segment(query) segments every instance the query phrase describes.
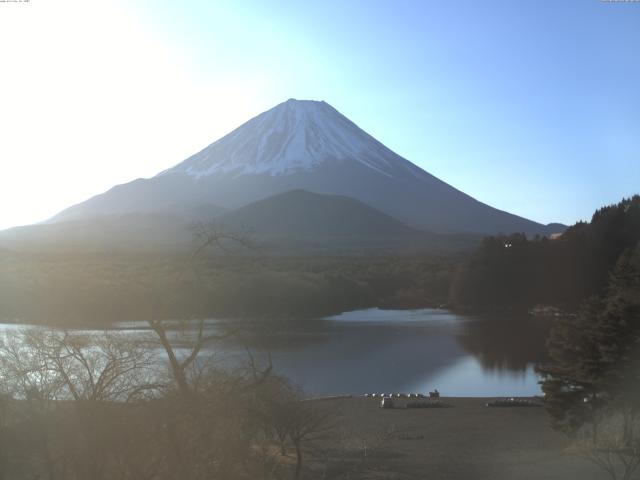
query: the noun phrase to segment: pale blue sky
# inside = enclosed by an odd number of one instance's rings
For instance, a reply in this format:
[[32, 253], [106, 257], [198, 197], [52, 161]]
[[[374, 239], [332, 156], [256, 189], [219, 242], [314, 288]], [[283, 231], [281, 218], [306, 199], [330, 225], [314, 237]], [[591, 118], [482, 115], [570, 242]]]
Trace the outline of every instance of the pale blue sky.
[[[60, 56], [62, 67], [56, 78], [63, 85], [83, 80], [82, 89], [69, 87], [64, 105], [50, 104], [45, 78], [24, 86], [35, 70], [25, 70], [16, 53], [14, 88], [30, 99], [39, 86], [47, 100], [30, 107], [31, 133], [51, 136], [46, 151], [20, 148], [24, 142], [0, 150], [4, 163], [9, 153], [23, 162], [72, 162], [62, 169], [49, 167], [47, 181], [37, 185], [53, 199], [43, 208], [0, 219], [0, 226], [36, 221], [119, 182], [152, 175], [180, 161], [253, 116], [288, 98], [325, 100], [393, 150], [452, 185], [486, 203], [541, 222], [587, 220], [595, 208], [640, 191], [640, 3], [591, 0], [481, 1], [288, 1], [234, 2], [148, 0], [115, 2], [116, 7], [76, 5], [73, 22], [60, 16], [47, 33], [29, 29], [40, 3], [35, 0], [21, 10], [0, 5], [0, 23], [4, 12], [16, 29], [12, 35], [18, 52], [22, 34], [41, 37], [21, 58], [31, 58], [35, 68], [48, 58]], [[82, 23], [84, 31], [70, 35], [69, 47], [43, 53], [42, 42], [56, 42], [63, 31], [75, 32]], [[73, 171], [76, 179], [59, 192], [48, 186], [59, 175]], [[62, 108], [73, 113], [37, 124], [37, 115]], [[12, 184], [33, 183], [26, 171], [16, 170]], [[64, 147], [75, 138], [83, 147]], [[24, 102], [14, 101], [16, 110], [24, 111]], [[64, 134], [82, 128], [85, 135]]]

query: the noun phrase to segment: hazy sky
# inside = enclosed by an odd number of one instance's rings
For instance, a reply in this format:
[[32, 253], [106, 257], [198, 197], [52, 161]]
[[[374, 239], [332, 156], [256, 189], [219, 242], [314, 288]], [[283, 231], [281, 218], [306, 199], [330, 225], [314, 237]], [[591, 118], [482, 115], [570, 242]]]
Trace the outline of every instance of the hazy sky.
[[542, 222], [587, 220], [595, 208], [640, 191], [640, 3], [592, 0], [470, 1], [229, 1], [126, 0], [100, 1], [31, 0], [27, 3], [0, 3], [0, 228], [39, 221], [118, 183], [153, 175], [186, 158], [255, 115], [289, 98], [325, 100], [396, 152], [445, 181], [488, 204]]

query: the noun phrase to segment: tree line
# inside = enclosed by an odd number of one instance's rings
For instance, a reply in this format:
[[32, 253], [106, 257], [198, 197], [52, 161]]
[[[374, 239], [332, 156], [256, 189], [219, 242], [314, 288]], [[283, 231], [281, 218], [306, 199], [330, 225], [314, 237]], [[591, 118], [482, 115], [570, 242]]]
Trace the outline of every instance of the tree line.
[[554, 305], [565, 312], [556, 317], [547, 340], [548, 361], [537, 366], [545, 404], [553, 427], [570, 437], [573, 451], [592, 461], [614, 480], [634, 478], [640, 467], [640, 196], [636, 196], [597, 210], [589, 223], [581, 222], [568, 229], [559, 239], [537, 238], [531, 240], [520, 234], [486, 238], [478, 249], [459, 269], [452, 284], [451, 297], [456, 304], [471, 306], [475, 309], [524, 311], [538, 304]]
[[232, 254], [217, 251], [212, 254], [201, 254], [191, 262], [191, 268], [183, 275], [180, 283], [175, 282], [176, 276], [190, 260], [184, 256], [167, 257], [149, 256], [50, 255], [0, 254], [0, 320], [65, 326], [104, 325], [127, 320], [144, 320], [148, 313], [145, 308], [157, 299], [171, 295], [175, 301], [159, 314], [164, 318], [180, 318], [186, 315], [263, 319], [274, 318], [300, 319], [335, 314], [343, 311], [378, 306], [401, 307], [420, 307], [446, 303], [451, 273], [458, 258], [431, 256], [329, 257], [274, 257], [247, 252]]
[[551, 239], [544, 237], [528, 238], [522, 234], [486, 237], [479, 247], [458, 269], [452, 279], [449, 299], [454, 306], [484, 310], [497, 310], [504, 309], [525, 311], [538, 304], [557, 306], [566, 311], [576, 312], [584, 299], [603, 292], [606, 287], [609, 274], [622, 254], [628, 249], [634, 248], [640, 239], [640, 196], [636, 195], [617, 204], [601, 208], [594, 213], [590, 222], [579, 222], [565, 231], [559, 238]]
[[589, 222], [578, 222], [556, 239], [532, 238], [518, 234], [485, 238], [480, 246], [459, 268], [452, 281], [450, 296], [452, 304], [482, 310], [523, 312], [537, 305], [551, 305], [563, 312], [554, 320], [547, 343], [549, 361], [538, 366], [545, 403], [553, 427], [571, 437], [573, 450], [592, 461], [614, 480], [633, 478], [640, 467], [640, 196], [636, 195], [615, 204], [598, 209]]

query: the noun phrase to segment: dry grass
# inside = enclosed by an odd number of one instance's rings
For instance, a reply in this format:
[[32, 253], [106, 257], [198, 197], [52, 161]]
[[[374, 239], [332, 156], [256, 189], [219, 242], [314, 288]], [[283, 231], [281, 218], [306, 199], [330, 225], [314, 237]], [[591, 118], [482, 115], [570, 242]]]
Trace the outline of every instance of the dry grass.
[[[314, 469], [320, 478], [405, 479], [559, 479], [602, 479], [601, 471], [585, 460], [567, 452], [568, 442], [562, 435], [551, 430], [544, 408], [486, 408], [485, 403], [493, 399], [479, 398], [443, 398], [453, 408], [427, 409], [381, 409], [377, 399], [355, 398], [335, 401], [335, 409], [341, 415], [342, 435], [338, 432], [327, 449], [336, 446], [334, 453], [325, 451], [324, 458], [316, 461]], [[346, 441], [352, 448], [345, 448]]]

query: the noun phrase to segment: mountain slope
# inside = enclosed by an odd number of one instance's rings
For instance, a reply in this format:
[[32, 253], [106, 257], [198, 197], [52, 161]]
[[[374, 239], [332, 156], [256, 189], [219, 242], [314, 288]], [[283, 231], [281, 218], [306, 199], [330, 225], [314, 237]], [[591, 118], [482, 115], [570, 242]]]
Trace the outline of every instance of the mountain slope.
[[[441, 235], [421, 231], [408, 227], [397, 220], [357, 200], [348, 197], [313, 193], [302, 190], [293, 190], [257, 201], [222, 215], [203, 217], [207, 213], [216, 214], [220, 209], [203, 206], [199, 218], [190, 218], [180, 215], [149, 212], [105, 215], [94, 218], [18, 227], [0, 232], [0, 245], [14, 248], [18, 251], [98, 253], [175, 253], [194, 250], [198, 245], [192, 227], [199, 221], [213, 220], [214, 224], [228, 232], [247, 234], [248, 241], [264, 253], [283, 254], [344, 254], [442, 252], [458, 251], [475, 247], [480, 237], [469, 235]], [[4, 251], [0, 246], [0, 258]]]
[[434, 252], [454, 251], [472, 248], [479, 242], [479, 237], [468, 235], [440, 235], [414, 229], [403, 224], [396, 219], [350, 197], [314, 193], [303, 190], [293, 190], [257, 201], [221, 216], [216, 221], [225, 231], [244, 232], [264, 250], [274, 253], [317, 254], [327, 253], [356, 254], [379, 252], [393, 253], [430, 251]]
[[413, 227], [436, 232], [497, 233], [502, 232], [551, 233], [545, 226], [488, 206], [457, 190], [391, 151], [325, 102], [301, 101], [291, 99], [252, 119], [190, 158], [150, 179], [139, 179], [111, 190], [61, 212], [52, 222], [131, 212], [163, 212], [172, 205], [188, 210], [197, 205], [211, 203], [229, 209], [237, 208], [263, 198], [295, 189], [303, 189], [312, 192], [347, 196], [365, 203]]
[[256, 234], [283, 237], [306, 237], [310, 238], [331, 237], [349, 237], [362, 238], [368, 236], [414, 236], [423, 233], [404, 225], [396, 219], [374, 209], [357, 200], [343, 196], [318, 194], [302, 190], [293, 190], [249, 204], [220, 217], [219, 222], [226, 228], [233, 230], [248, 230]]
[[100, 217], [57, 222], [52, 224], [41, 224], [17, 227], [0, 232], [0, 244], [18, 251], [54, 251], [103, 252], [115, 251], [130, 252], [152, 252], [182, 249], [193, 245], [193, 235], [189, 228], [193, 222], [183, 216], [160, 213], [127, 213], [106, 215]]

